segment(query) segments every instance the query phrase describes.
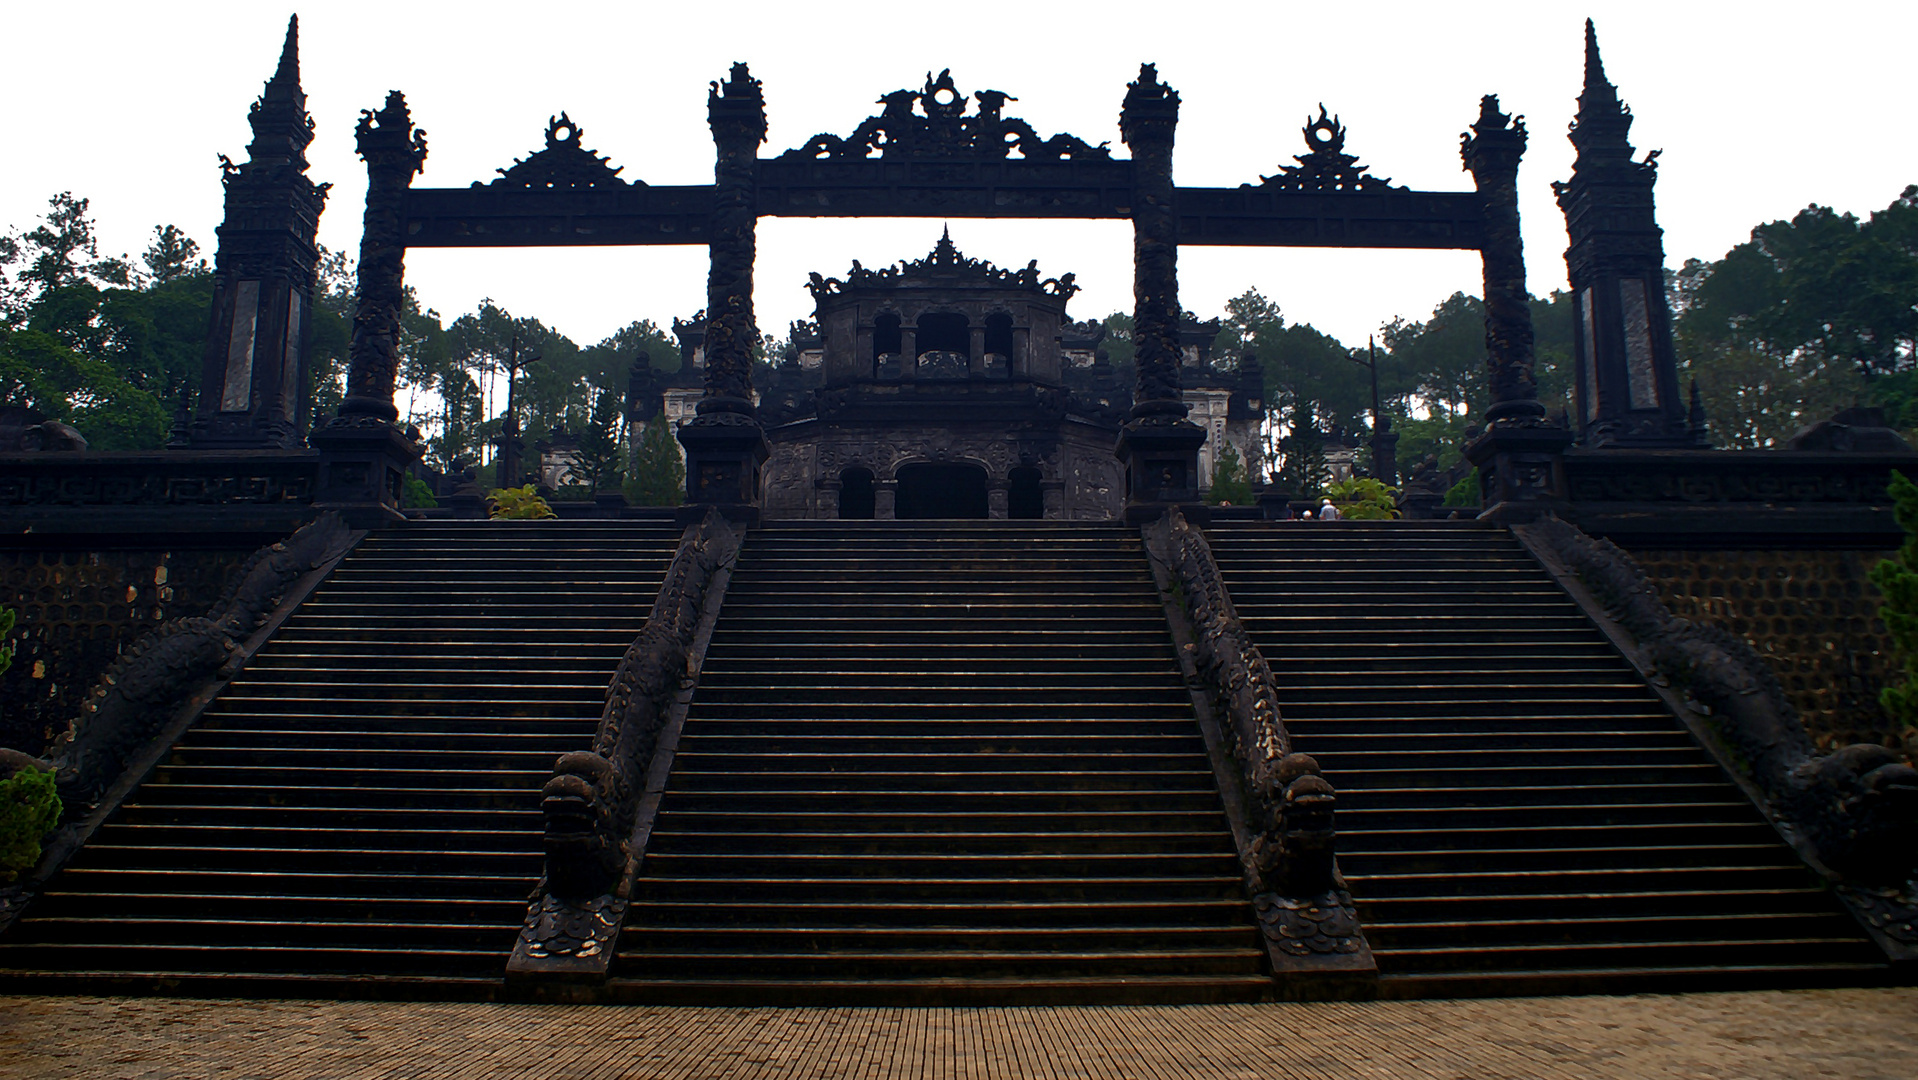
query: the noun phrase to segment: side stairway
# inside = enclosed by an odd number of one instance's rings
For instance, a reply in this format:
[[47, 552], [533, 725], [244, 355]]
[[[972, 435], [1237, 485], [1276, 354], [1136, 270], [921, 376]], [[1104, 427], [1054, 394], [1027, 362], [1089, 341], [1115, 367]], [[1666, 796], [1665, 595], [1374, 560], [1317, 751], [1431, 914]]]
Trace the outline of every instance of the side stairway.
[[290, 619], [18, 924], [0, 938], [0, 986], [235, 986], [250, 976], [336, 989], [349, 978], [371, 993], [419, 982], [433, 996], [493, 993], [541, 865], [540, 789], [557, 755], [589, 744], [612, 671], [646, 617], [681, 531], [671, 523], [607, 522], [482, 522], [417, 525], [368, 537]]
[[1271, 666], [1295, 748], [1314, 755], [1339, 793], [1339, 857], [1378, 960], [1386, 997], [1867, 982], [1884, 975], [1881, 955], [1602, 635], [1507, 531], [1462, 522], [1219, 523], [1208, 535], [1240, 615]]
[[785, 524], [758, 529], [746, 539], [688, 716], [613, 969], [616, 1000], [921, 1004], [1255, 999], [1270, 986], [1216, 786], [1136, 532], [1106, 525], [947, 522]]

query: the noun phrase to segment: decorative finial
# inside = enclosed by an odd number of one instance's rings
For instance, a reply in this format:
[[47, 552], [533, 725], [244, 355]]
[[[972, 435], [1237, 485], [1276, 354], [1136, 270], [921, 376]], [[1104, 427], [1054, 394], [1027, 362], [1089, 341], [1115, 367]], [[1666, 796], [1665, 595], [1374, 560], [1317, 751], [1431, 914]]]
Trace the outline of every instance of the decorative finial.
[[290, 79], [296, 86], [298, 82], [299, 59], [298, 52], [298, 27], [297, 14], [290, 16], [277, 72], [275, 79]]
[[290, 19], [276, 71], [266, 83], [261, 95], [251, 107], [249, 121], [254, 136], [248, 148], [250, 162], [277, 164], [289, 162], [302, 171], [307, 167], [303, 152], [312, 140], [313, 122], [306, 110], [306, 99], [300, 84], [297, 17]]
[[1628, 140], [1632, 119], [1629, 108], [1620, 100], [1616, 88], [1607, 79], [1600, 54], [1594, 23], [1588, 19], [1586, 25], [1585, 83], [1577, 102], [1577, 114], [1570, 127], [1569, 136], [1583, 160], [1592, 154], [1609, 159], [1629, 159], [1633, 152]]
[[1615, 88], [1606, 77], [1593, 21], [1588, 18], [1585, 25], [1585, 72], [1582, 92], [1578, 100], [1581, 118], [1590, 110], [1601, 108], [1623, 111]]

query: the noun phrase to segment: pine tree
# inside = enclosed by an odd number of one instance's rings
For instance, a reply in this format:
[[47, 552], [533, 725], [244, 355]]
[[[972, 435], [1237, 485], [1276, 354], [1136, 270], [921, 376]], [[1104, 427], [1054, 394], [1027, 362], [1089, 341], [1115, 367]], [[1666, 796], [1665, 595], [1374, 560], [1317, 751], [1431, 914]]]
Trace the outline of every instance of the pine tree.
[[637, 505], [663, 506], [678, 505], [684, 500], [686, 478], [684, 464], [674, 440], [670, 424], [663, 413], [644, 426], [644, 433], [636, 447], [632, 469], [623, 490], [629, 501]]
[[1237, 450], [1230, 442], [1224, 442], [1216, 456], [1211, 484], [1204, 499], [1209, 504], [1248, 505], [1253, 502], [1254, 496], [1243, 463]]

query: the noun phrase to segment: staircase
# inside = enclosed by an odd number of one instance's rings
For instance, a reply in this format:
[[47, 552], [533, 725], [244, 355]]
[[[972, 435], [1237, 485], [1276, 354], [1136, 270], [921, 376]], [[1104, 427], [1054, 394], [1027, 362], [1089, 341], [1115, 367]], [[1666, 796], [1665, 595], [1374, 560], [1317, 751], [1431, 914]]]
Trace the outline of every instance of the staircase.
[[1382, 995], [1397, 997], [1863, 983], [1884, 972], [1881, 955], [1629, 666], [1508, 532], [1467, 522], [1217, 523], [1208, 535], [1241, 617], [1272, 668], [1295, 748], [1315, 756], [1339, 794], [1339, 858], [1380, 966]]
[[417, 524], [365, 539], [209, 708], [203, 719], [0, 942], [0, 983], [108, 988], [213, 986], [229, 993], [250, 981], [350, 992], [486, 996], [496, 991], [542, 859], [540, 790], [558, 754], [589, 745], [613, 668], [643, 623], [681, 531], [670, 523], [600, 521]]
[[612, 997], [628, 1001], [922, 1004], [1246, 1000], [1270, 987], [1220, 801], [1137, 534], [1109, 524], [818, 522], [766, 526], [746, 538], [680, 743], [613, 968]]

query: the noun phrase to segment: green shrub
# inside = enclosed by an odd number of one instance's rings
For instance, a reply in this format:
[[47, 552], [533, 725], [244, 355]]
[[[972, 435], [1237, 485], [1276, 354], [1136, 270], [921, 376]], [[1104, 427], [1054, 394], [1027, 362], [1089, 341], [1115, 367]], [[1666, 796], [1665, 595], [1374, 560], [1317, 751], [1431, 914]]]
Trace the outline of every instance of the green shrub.
[[405, 480], [402, 491], [402, 507], [408, 509], [425, 509], [436, 508], [438, 504], [430, 486], [417, 476], [408, 476]]
[[0, 782], [0, 882], [12, 881], [22, 872], [34, 866], [40, 860], [43, 839], [59, 821], [61, 806], [52, 772], [29, 767]]
[[1903, 668], [1903, 679], [1881, 690], [1880, 702], [1888, 714], [1906, 729], [1918, 729], [1918, 485], [1894, 469], [1888, 490], [1894, 504], [1894, 516], [1907, 535], [1899, 553], [1876, 564], [1869, 577], [1885, 596], [1880, 612]]
[[1482, 504], [1482, 495], [1478, 473], [1474, 469], [1446, 492], [1442, 505], [1449, 507], [1474, 508]]
[[1399, 516], [1396, 507], [1397, 490], [1377, 478], [1355, 477], [1326, 486], [1324, 495], [1334, 502], [1343, 518], [1349, 520], [1389, 520]]
[[534, 485], [528, 484], [522, 487], [494, 489], [486, 495], [489, 506], [489, 517], [495, 519], [548, 519], [558, 517], [548, 503], [538, 495]]

